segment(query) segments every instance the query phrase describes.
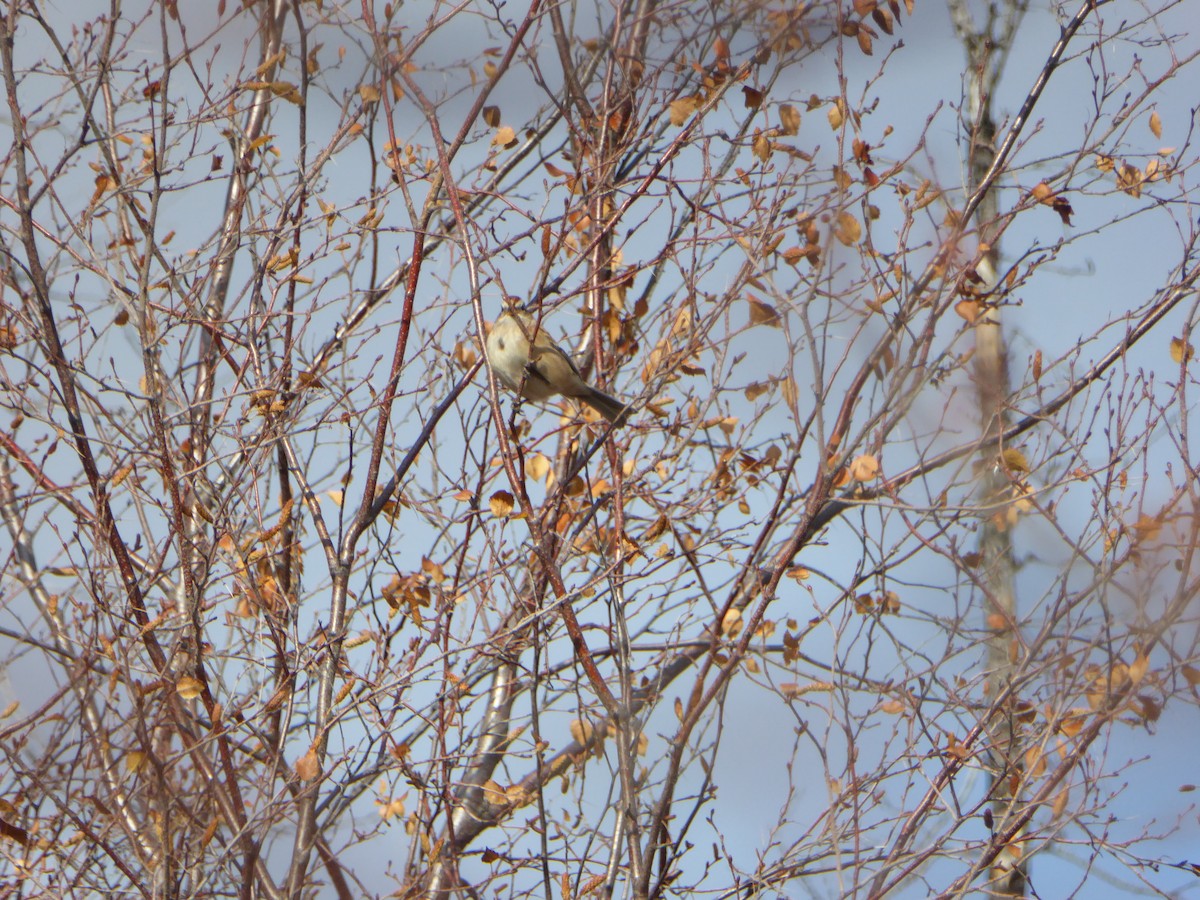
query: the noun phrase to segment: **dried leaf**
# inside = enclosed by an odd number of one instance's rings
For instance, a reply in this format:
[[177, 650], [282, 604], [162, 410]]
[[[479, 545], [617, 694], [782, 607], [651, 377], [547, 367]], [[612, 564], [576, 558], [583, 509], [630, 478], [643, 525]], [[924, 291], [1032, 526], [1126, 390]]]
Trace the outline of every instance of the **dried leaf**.
[[694, 95], [679, 98], [672, 101], [669, 106], [669, 122], [675, 126], [682, 126], [697, 109], [700, 103], [700, 98]]
[[573, 740], [580, 744], [588, 744], [592, 739], [594, 732], [594, 728], [590, 721], [583, 719], [574, 719], [570, 724], [569, 729]]
[[720, 631], [723, 636], [730, 638], [736, 638], [742, 631], [743, 624], [741, 611], [735, 608], [731, 608], [723, 615], [720, 628]]
[[1158, 112], [1156, 111], [1151, 113], [1149, 121], [1149, 129], [1156, 139], [1161, 139], [1162, 135], [1162, 125], [1161, 118]]
[[494, 493], [489, 500], [489, 506], [493, 515], [498, 518], [503, 518], [511, 515], [514, 507], [514, 499], [511, 493], [505, 490], [501, 490]]
[[771, 142], [767, 135], [757, 128], [752, 143], [752, 154], [764, 164], [769, 161], [772, 147]]
[[318, 777], [320, 773], [319, 762], [315, 746], [309, 748], [307, 753], [296, 761], [295, 766], [297, 777], [304, 781], [311, 781]]
[[980, 301], [973, 299], [964, 299], [957, 302], [954, 308], [956, 313], [969, 324], [974, 324], [978, 319], [982, 312], [983, 307]]
[[852, 246], [858, 243], [862, 235], [861, 225], [852, 213], [843, 210], [838, 216], [834, 234], [843, 245]]
[[785, 104], [780, 107], [779, 113], [780, 115], [781, 131], [786, 136], [797, 135], [800, 126], [801, 118], [799, 111], [790, 105]]
[[551, 462], [544, 454], [536, 453], [526, 459], [526, 473], [536, 481], [540, 481], [544, 479], [551, 469]]
[[850, 463], [850, 474], [853, 479], [862, 482], [871, 481], [878, 477], [880, 470], [879, 462], [873, 455], [865, 454], [857, 457]]
[[840, 100], [831, 106], [827, 114], [827, 118], [829, 122], [831, 129], [836, 131], [842, 126], [844, 119], [844, 115], [841, 106]]
[[750, 308], [750, 325], [765, 325], [773, 327], [781, 327], [781, 321], [778, 311], [772, 306], [753, 297], [747, 297]]
[[1194, 350], [1193, 346], [1189, 343], [1180, 338], [1172, 338], [1170, 341], [1170, 356], [1173, 362], [1180, 364], [1190, 360], [1193, 356]]

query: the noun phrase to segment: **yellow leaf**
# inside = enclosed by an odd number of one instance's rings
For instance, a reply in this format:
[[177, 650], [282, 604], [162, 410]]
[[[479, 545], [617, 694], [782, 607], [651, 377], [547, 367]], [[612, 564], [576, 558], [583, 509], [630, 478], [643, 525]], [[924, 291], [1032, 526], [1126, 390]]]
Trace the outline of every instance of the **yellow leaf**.
[[669, 106], [669, 122], [675, 126], [682, 126], [698, 107], [701, 99], [694, 95], [679, 98], [672, 101]]
[[375, 103], [379, 101], [381, 96], [380, 90], [373, 85], [365, 84], [361, 84], [358, 89], [360, 96], [364, 103]]
[[846, 246], [852, 246], [860, 240], [862, 235], [861, 225], [852, 213], [843, 210], [838, 216], [834, 233], [838, 240]]
[[550, 460], [544, 455], [540, 453], [536, 453], [527, 459], [525, 468], [528, 475], [536, 481], [540, 481], [544, 479], [549, 472], [551, 467]]
[[1194, 353], [1194, 349], [1192, 345], [1180, 338], [1172, 338], [1170, 342], [1170, 356], [1173, 362], [1177, 364], [1181, 364], [1191, 359]]
[[757, 129], [752, 142], [752, 151], [755, 157], [765, 164], [769, 161], [771, 153], [771, 143], [765, 134]]
[[722, 618], [721, 627], [721, 635], [731, 638], [736, 638], [740, 633], [742, 629], [742, 616], [741, 611], [735, 608], [731, 608], [726, 612]]
[[594, 727], [587, 719], [574, 719], [570, 724], [569, 729], [573, 740], [580, 744], [586, 744], [591, 741], [594, 733]]
[[1153, 111], [1149, 120], [1149, 126], [1152, 133], [1156, 139], [1161, 139], [1162, 135], [1162, 123], [1158, 111]]
[[503, 518], [511, 515], [514, 507], [514, 498], [509, 492], [501, 490], [494, 493], [489, 500], [489, 504], [492, 514], [498, 518]]
[[1147, 655], [1141, 654], [1137, 658], [1128, 668], [1128, 676], [1131, 682], [1135, 685], [1139, 684], [1147, 673], [1149, 661]]
[[186, 700], [194, 699], [199, 696], [203, 691], [203, 684], [198, 680], [190, 676], [183, 676], [178, 681], [176, 687], [177, 693]]
[[516, 143], [515, 132], [511, 126], [502, 126], [496, 130], [491, 142], [492, 145], [506, 148]]
[[842, 126], [844, 119], [844, 115], [842, 111], [840, 100], [832, 105], [829, 110], [827, 116], [831, 129], [836, 131]]
[[857, 457], [850, 463], [850, 473], [852, 478], [861, 482], [871, 481], [878, 477], [880, 470], [879, 462], [873, 455], [865, 454]]
[[421, 565], [423, 572], [433, 580], [437, 582], [444, 581], [446, 577], [443, 567], [439, 564], [423, 556]]

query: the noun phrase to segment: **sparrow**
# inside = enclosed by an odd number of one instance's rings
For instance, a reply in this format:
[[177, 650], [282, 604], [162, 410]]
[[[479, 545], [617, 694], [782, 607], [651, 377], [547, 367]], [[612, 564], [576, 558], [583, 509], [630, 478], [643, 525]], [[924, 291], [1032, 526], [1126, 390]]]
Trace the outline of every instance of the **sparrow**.
[[508, 387], [527, 399], [538, 403], [560, 395], [584, 402], [615, 426], [622, 426], [634, 408], [586, 383], [568, 354], [559, 347], [526, 309], [519, 307], [508, 307], [496, 320], [486, 340], [487, 359], [497, 378]]

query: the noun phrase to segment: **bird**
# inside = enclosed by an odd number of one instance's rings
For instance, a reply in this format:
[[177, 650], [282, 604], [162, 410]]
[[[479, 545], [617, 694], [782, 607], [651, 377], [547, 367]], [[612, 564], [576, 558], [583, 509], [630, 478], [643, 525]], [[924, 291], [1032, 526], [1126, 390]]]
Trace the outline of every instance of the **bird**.
[[588, 384], [570, 357], [550, 337], [544, 328], [526, 308], [510, 305], [496, 320], [486, 340], [487, 360], [497, 378], [506, 386], [528, 400], [542, 402], [560, 395], [586, 403], [616, 427], [623, 425], [634, 408]]

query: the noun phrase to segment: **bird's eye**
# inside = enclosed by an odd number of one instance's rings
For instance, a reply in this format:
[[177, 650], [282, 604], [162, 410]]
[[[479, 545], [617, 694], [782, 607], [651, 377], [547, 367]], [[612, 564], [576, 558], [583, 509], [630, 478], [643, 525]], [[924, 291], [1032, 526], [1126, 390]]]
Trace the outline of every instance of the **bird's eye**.
[[502, 340], [498, 340], [497, 345], [498, 347], [502, 352], [505, 348], [505, 342], [501, 339]]

